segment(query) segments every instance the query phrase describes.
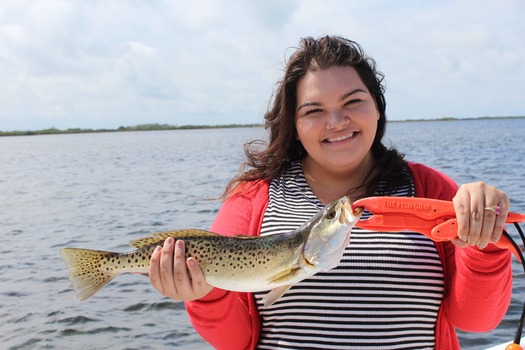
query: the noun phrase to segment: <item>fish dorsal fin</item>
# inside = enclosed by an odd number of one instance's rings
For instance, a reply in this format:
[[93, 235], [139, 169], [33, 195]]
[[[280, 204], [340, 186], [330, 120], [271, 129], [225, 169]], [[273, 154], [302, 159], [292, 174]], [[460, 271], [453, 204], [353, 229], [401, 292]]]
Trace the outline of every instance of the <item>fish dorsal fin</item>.
[[176, 230], [157, 232], [153, 233], [149, 236], [140, 238], [133, 241], [129, 243], [130, 246], [137, 249], [153, 245], [159, 245], [163, 243], [166, 238], [172, 237], [176, 240], [191, 237], [211, 237], [218, 236], [218, 234], [203, 230], [195, 229], [184, 229], [180, 230]]

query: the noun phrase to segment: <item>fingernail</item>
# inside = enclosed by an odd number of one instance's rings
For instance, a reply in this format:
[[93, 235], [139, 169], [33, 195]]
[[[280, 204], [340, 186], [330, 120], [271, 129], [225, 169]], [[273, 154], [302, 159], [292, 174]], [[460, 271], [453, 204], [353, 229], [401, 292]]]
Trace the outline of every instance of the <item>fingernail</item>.
[[176, 244], [175, 255], [176, 258], [179, 258], [184, 257], [185, 253], [184, 250], [184, 242], [180, 240], [177, 240], [175, 244]]
[[161, 246], [157, 246], [154, 251], [153, 253], [156, 254], [160, 253], [160, 252], [162, 248]]
[[191, 258], [188, 259], [188, 264], [191, 266], [195, 266], [195, 260]]
[[172, 237], [168, 237], [165, 241], [165, 244], [168, 245], [172, 245], [174, 240]]

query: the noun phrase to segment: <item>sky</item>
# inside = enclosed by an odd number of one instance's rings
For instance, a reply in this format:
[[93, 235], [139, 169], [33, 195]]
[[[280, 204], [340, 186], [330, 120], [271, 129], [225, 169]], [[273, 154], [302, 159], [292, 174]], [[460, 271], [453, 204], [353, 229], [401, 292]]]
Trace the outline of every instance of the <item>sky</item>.
[[39, 1], [0, 1], [0, 131], [82, 128], [100, 129], [154, 123], [176, 125], [213, 125], [261, 123], [286, 61], [303, 36], [340, 35], [359, 42], [386, 76], [387, 117], [392, 120], [450, 118], [468, 118], [490, 116], [525, 116], [525, 0], [467, 0], [461, 1], [435, 0], [318, 0], [141, 0], [45, 0]]

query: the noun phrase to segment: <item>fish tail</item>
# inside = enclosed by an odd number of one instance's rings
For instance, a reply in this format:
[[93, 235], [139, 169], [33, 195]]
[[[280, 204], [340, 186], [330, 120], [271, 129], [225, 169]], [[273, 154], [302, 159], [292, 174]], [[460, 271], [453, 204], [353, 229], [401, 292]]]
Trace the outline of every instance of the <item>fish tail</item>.
[[122, 272], [108, 264], [111, 258], [117, 256], [118, 253], [85, 249], [71, 248], [62, 248], [60, 253], [69, 270], [69, 276], [79, 300], [85, 300], [97, 292]]

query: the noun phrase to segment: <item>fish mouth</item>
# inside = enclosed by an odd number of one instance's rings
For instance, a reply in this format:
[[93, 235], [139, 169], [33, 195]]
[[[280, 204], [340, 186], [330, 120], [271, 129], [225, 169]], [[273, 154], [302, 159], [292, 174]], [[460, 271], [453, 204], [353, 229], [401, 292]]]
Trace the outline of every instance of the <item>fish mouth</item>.
[[359, 207], [354, 209], [352, 207], [351, 202], [349, 196], [346, 196], [342, 198], [342, 202], [340, 210], [339, 222], [342, 224], [347, 224], [351, 222], [355, 219], [359, 220], [364, 210], [364, 209]]

